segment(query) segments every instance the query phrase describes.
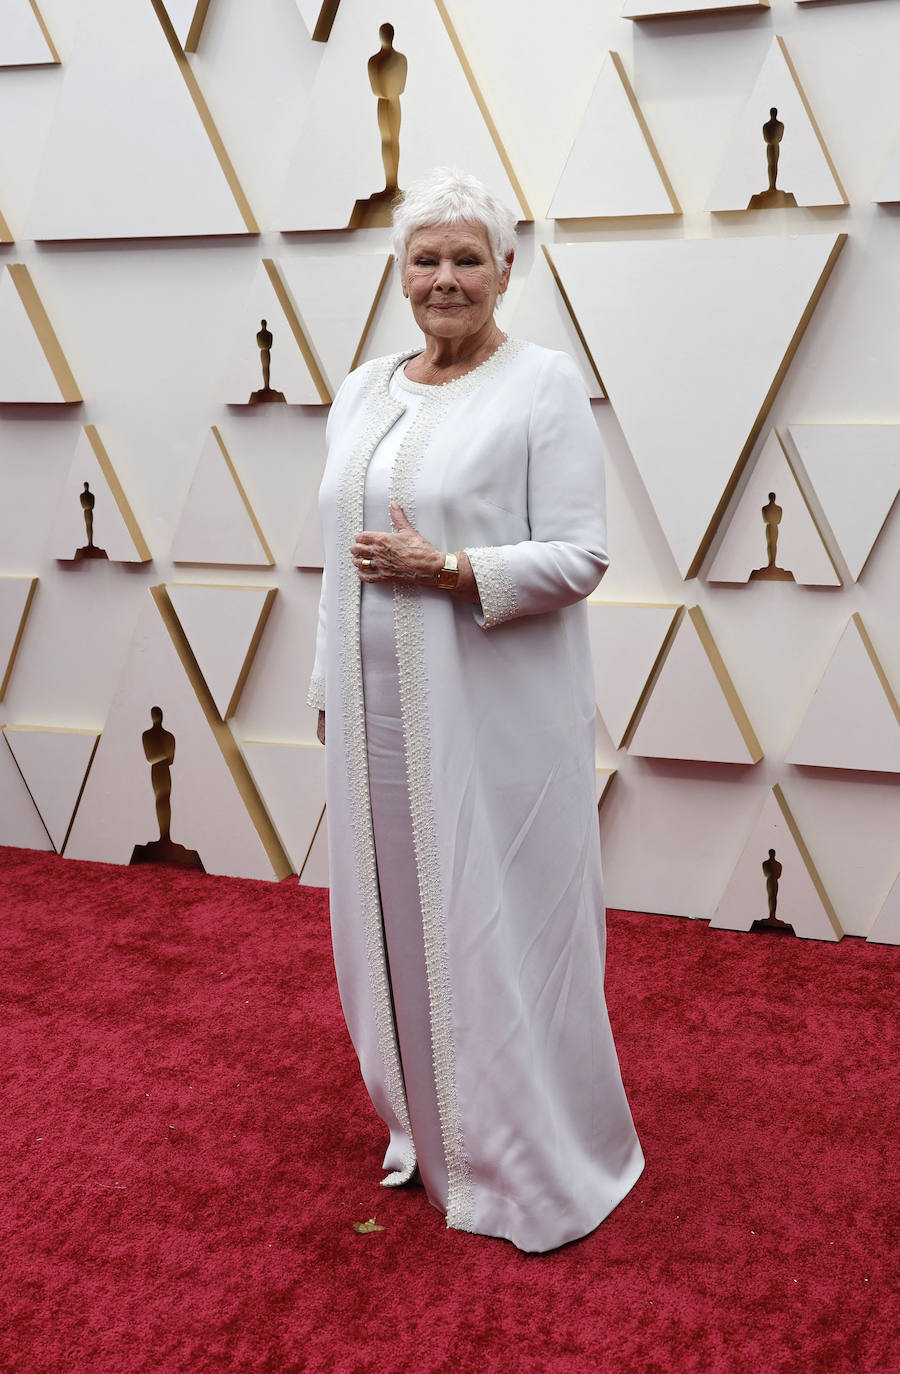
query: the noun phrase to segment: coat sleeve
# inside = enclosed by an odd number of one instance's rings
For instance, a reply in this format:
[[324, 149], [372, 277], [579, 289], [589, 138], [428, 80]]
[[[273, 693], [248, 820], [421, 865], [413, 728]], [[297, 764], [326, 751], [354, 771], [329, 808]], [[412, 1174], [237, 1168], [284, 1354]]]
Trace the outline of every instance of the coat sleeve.
[[594, 590], [607, 567], [605, 497], [602, 446], [584, 384], [573, 361], [566, 354], [550, 352], [536, 382], [529, 419], [527, 496], [530, 539], [515, 544], [467, 548], [481, 602], [474, 615], [485, 630], [516, 618], [558, 609], [582, 600]]

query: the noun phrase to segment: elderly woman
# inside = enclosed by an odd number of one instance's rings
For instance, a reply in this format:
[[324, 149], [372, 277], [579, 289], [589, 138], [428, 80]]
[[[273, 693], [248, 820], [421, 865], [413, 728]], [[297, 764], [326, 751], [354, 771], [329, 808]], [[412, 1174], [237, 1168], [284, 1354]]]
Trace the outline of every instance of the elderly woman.
[[394, 1187], [418, 1177], [452, 1228], [507, 1238], [524, 1251], [544, 1251], [592, 1231], [633, 1186], [644, 1164], [622, 1085], [603, 995], [604, 917], [594, 771], [595, 698], [584, 601], [607, 567], [602, 459], [598, 434], [580, 375], [568, 356], [505, 337], [493, 318], [514, 261], [515, 218], [477, 179], [439, 168], [410, 188], [394, 214], [394, 245], [404, 294], [425, 337], [425, 347], [367, 363], [345, 379], [328, 422], [328, 457], [319, 500], [327, 559], [309, 704], [320, 708], [319, 737], [325, 742], [334, 954], [343, 1009], [372, 1103], [390, 1131], [383, 1183]]

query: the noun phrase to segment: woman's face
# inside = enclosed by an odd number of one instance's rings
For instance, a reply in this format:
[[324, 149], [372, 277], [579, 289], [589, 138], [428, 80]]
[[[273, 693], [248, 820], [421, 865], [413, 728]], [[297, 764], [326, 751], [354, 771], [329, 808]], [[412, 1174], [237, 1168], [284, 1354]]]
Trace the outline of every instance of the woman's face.
[[454, 339], [476, 334], [492, 320], [497, 300], [508, 284], [510, 265], [500, 272], [495, 263], [485, 227], [480, 223], [461, 223], [426, 226], [413, 232], [409, 241], [403, 284], [404, 295], [409, 298], [415, 320], [425, 335], [446, 339]]

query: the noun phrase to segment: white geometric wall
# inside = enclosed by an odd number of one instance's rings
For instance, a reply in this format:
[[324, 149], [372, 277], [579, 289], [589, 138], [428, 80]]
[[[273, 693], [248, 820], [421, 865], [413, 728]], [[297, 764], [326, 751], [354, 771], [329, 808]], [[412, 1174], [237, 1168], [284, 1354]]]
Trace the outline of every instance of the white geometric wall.
[[[900, 566], [900, 84], [900, 3], [687, 0], [339, 0], [182, 0], [42, 0], [0, 7], [0, 361], [0, 842], [127, 862], [133, 845], [153, 840], [154, 802], [141, 737], [157, 704], [178, 741], [172, 776], [173, 834], [215, 871], [327, 881], [322, 756], [304, 693], [311, 665], [321, 556], [314, 517], [328, 400], [351, 364], [418, 340], [389, 261], [387, 228], [346, 229], [355, 204], [384, 184], [374, 100], [365, 67], [386, 21], [409, 65], [401, 107], [400, 181], [438, 159], [458, 162], [488, 178], [524, 218], [502, 325], [577, 357], [606, 447], [612, 565], [589, 607], [598, 701], [596, 769], [609, 905], [710, 919], [740, 929], [767, 912], [763, 862], [771, 845], [785, 866], [778, 913], [811, 939], [856, 935], [900, 942], [900, 624], [895, 605]], [[786, 115], [778, 184], [796, 192], [796, 207], [742, 209], [765, 183], [768, 104]], [[766, 560], [765, 502], [774, 489], [781, 512], [777, 561], [794, 579], [749, 578]], [[273, 333], [271, 379], [286, 403], [247, 405], [262, 381], [256, 334], [264, 317]], [[73, 558], [85, 541], [84, 480], [96, 491], [95, 543], [109, 535], [108, 557]]]

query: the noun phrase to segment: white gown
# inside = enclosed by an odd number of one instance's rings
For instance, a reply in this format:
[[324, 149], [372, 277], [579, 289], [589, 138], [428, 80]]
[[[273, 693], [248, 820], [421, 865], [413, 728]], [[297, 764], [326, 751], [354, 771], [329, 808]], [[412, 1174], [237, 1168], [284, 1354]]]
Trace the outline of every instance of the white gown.
[[[332, 408], [320, 505], [327, 564], [309, 703], [327, 710], [326, 771], [334, 957], [344, 1012], [370, 1097], [390, 1132], [384, 1183], [404, 1184], [418, 1168], [430, 1198], [454, 1228], [509, 1238], [522, 1250], [545, 1251], [593, 1230], [633, 1186], [644, 1164], [622, 1084], [603, 996], [605, 932], [594, 775], [594, 690], [584, 602], [606, 568], [602, 456], [590, 405], [572, 360], [532, 345], [507, 342], [483, 367], [444, 387], [423, 387], [401, 377], [401, 355], [368, 364], [347, 378]], [[438, 588], [360, 586], [348, 547], [362, 528], [388, 528], [389, 496], [439, 549], [467, 549], [478, 586], [481, 606], [466, 604]]]
[[[447, 1172], [443, 1154], [434, 1075], [427, 1037], [422, 1032], [429, 1018], [423, 932], [410, 819], [410, 802], [405, 768], [392, 587], [385, 584], [365, 584], [361, 593], [361, 647], [370, 792], [380, 892], [395, 1020], [420, 1177], [433, 1204], [444, 1213], [447, 1207]], [[390, 483], [394, 460], [421, 401], [410, 395], [407, 410], [375, 449], [366, 472], [364, 521], [366, 530], [390, 530]], [[396, 377], [391, 383], [395, 395], [400, 393]]]

